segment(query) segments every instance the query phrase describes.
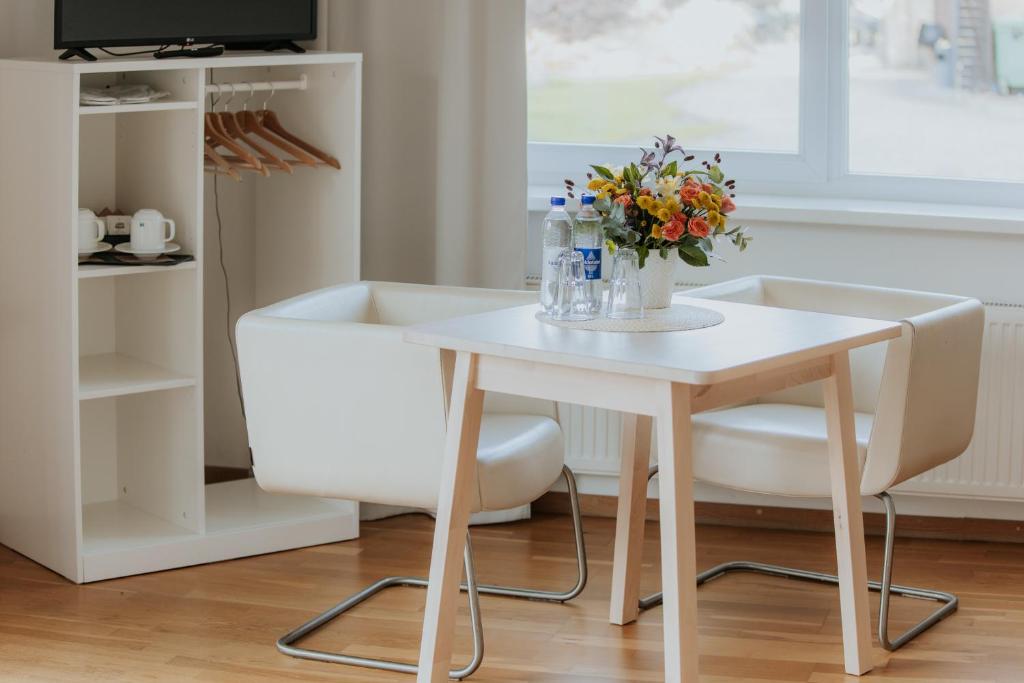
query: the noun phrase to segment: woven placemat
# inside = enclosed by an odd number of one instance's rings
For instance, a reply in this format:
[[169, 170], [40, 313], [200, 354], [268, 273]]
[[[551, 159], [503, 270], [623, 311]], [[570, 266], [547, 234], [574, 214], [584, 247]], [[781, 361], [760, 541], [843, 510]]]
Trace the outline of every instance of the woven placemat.
[[646, 310], [644, 317], [637, 319], [612, 319], [604, 317], [598, 317], [592, 320], [577, 322], [554, 320], [541, 311], [536, 316], [538, 320], [550, 325], [571, 329], [610, 332], [666, 332], [702, 329], [721, 324], [725, 318], [720, 312], [704, 308], [686, 305], [674, 305], [669, 308]]

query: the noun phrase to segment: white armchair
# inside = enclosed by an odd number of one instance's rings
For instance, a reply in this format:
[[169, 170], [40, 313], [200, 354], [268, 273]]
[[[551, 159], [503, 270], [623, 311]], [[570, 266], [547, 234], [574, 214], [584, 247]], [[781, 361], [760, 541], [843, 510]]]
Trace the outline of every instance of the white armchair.
[[[977, 300], [947, 295], [776, 277], [755, 276], [688, 291], [688, 296], [903, 322], [903, 334], [898, 340], [853, 351], [851, 358], [857, 440], [862, 470], [861, 495], [878, 497], [884, 504], [887, 521], [882, 581], [870, 583], [871, 589], [880, 592], [879, 642], [885, 649], [895, 650], [957, 609], [957, 598], [949, 593], [892, 585], [895, 506], [887, 491], [900, 483], [954, 459], [968, 447], [974, 426], [985, 309]], [[746, 404], [693, 416], [694, 475], [698, 480], [729, 488], [782, 496], [829, 497], [830, 485], [826, 427], [820, 387], [814, 384], [787, 389]], [[889, 639], [887, 621], [890, 595], [894, 594], [939, 601], [943, 607], [896, 639]], [[732, 571], [754, 571], [780, 576], [837, 584], [836, 576], [750, 562], [730, 562], [700, 574], [699, 584]], [[640, 601], [644, 609], [660, 602], [659, 594]]]
[[[434, 349], [405, 343], [401, 336], [406, 325], [536, 302], [536, 293], [378, 283], [359, 283], [317, 291], [245, 314], [236, 325], [240, 370], [256, 479], [264, 490], [428, 509], [435, 509], [439, 490], [451, 365]], [[450, 675], [464, 679], [479, 666], [482, 655], [482, 631], [477, 593], [486, 593], [563, 602], [577, 596], [586, 583], [586, 558], [573, 473], [563, 466], [564, 446], [554, 403], [496, 395], [487, 397], [478, 450], [477, 492], [472, 511], [502, 510], [526, 505], [544, 494], [561, 475], [566, 479], [572, 500], [579, 575], [576, 584], [564, 593], [477, 585], [468, 541], [465, 562], [474, 634], [474, 655], [470, 664]], [[388, 586], [426, 586], [424, 578], [388, 577], [353, 596], [283, 637], [277, 644], [281, 652], [298, 657], [412, 673], [416, 665], [349, 656], [295, 647], [296, 641]]]

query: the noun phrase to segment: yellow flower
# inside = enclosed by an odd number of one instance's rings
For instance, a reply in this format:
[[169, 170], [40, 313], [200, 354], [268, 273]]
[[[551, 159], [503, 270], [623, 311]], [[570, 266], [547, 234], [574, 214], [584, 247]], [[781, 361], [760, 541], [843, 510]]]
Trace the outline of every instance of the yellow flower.
[[614, 183], [608, 182], [603, 186], [602, 190], [607, 193], [607, 192], [611, 192], [615, 190], [616, 189], [616, 185]]
[[681, 208], [679, 203], [675, 196], [673, 196], [664, 200], [664, 206], [671, 216], [680, 212]]
[[720, 204], [720, 199], [716, 203], [716, 198], [712, 195], [706, 192], [702, 191], [698, 196], [697, 202], [699, 206], [710, 211], [719, 209]]
[[656, 214], [659, 220], [666, 222], [671, 221], [672, 214], [667, 208], [663, 208], [658, 210]]
[[640, 208], [646, 211], [650, 211], [654, 201], [650, 196], [646, 195], [642, 195], [637, 198], [637, 203]]
[[589, 181], [587, 185], [587, 190], [596, 190], [603, 186], [604, 182], [603, 178], [596, 177]]
[[610, 196], [607, 192], [603, 191], [601, 192], [600, 192], [596, 195], [596, 199], [601, 200], [606, 199]]
[[651, 235], [654, 239], [661, 239], [662, 235], [662, 226], [656, 223], [652, 226], [652, 230]]
[[629, 190], [625, 188], [620, 188], [615, 191], [616, 196], [620, 196], [629, 192]]
[[713, 210], [709, 210], [707, 214], [706, 219], [709, 225], [713, 228], [717, 228], [720, 224], [722, 220], [723, 216], [717, 211]]

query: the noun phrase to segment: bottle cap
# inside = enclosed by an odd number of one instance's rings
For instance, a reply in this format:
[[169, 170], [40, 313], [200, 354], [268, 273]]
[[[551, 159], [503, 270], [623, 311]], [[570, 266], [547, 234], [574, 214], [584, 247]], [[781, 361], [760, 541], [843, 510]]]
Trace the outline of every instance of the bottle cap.
[[564, 206], [566, 202], [565, 197], [555, 196], [550, 197], [550, 204], [553, 206]]
[[586, 205], [590, 205], [594, 204], [595, 200], [595, 195], [585, 194], [581, 196], [581, 204], [585, 206]]

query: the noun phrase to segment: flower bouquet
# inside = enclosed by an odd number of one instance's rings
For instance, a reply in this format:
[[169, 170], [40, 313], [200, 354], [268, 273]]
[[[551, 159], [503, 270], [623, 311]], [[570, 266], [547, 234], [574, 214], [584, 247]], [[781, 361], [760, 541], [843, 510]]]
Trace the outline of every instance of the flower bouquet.
[[[596, 194], [595, 209], [601, 214], [601, 225], [610, 251], [625, 247], [636, 249], [638, 253], [645, 307], [661, 309], [670, 305], [676, 256], [690, 266], [703, 267], [709, 266], [717, 241], [727, 238], [742, 252], [752, 239], [742, 227], [729, 227], [729, 216], [735, 209], [735, 181], [726, 179], [720, 167], [720, 154], [687, 171], [680, 165], [695, 161], [695, 156], [686, 154], [670, 134], [663, 138], [656, 137], [653, 152], [642, 148], [639, 162], [616, 168], [594, 165], [588, 175], [587, 189]], [[569, 196], [573, 198], [577, 186], [572, 180], [565, 180]]]

